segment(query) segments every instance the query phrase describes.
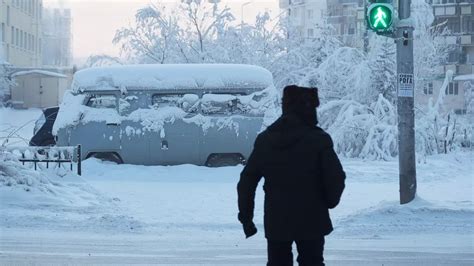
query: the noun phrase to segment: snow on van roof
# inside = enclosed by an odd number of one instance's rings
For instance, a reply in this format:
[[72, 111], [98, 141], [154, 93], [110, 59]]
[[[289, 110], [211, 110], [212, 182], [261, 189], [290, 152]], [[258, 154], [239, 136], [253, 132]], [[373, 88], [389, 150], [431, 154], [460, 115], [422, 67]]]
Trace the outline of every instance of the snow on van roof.
[[267, 70], [261, 67], [249, 65], [227, 64], [164, 64], [156, 65], [148, 64], [146, 65], [130, 65], [101, 67], [85, 69], [77, 72], [74, 76], [74, 80], [72, 84], [72, 91], [76, 93], [79, 92], [93, 90], [114, 90], [126, 88], [165, 89], [183, 89], [206, 88], [266, 88], [273, 85], [273, 81], [272, 74]]

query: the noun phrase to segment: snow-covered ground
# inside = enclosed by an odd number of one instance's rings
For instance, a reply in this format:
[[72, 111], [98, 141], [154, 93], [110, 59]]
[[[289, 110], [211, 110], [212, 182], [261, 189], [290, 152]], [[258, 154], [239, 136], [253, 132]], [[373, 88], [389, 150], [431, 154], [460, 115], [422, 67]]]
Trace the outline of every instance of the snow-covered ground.
[[[255, 221], [260, 232], [254, 237], [246, 240], [236, 217], [237, 213], [236, 185], [242, 167], [207, 168], [190, 165], [172, 166], [149, 166], [117, 165], [92, 159], [84, 162], [82, 177], [54, 170], [34, 172], [12, 163], [0, 167], [0, 265], [28, 265], [32, 263], [55, 264], [102, 264], [119, 265], [138, 264], [239, 265], [264, 265], [266, 256], [262, 222], [263, 192], [260, 186], [257, 193]], [[453, 154], [432, 156], [418, 164], [418, 199], [405, 206], [398, 205], [398, 164], [396, 160], [387, 162], [342, 159], [347, 175], [347, 185], [340, 206], [331, 212], [336, 230], [327, 238], [326, 257], [329, 265], [472, 265], [474, 261], [474, 228], [473, 153], [459, 152]], [[21, 175], [10, 179], [1, 176], [5, 171], [23, 171]]]

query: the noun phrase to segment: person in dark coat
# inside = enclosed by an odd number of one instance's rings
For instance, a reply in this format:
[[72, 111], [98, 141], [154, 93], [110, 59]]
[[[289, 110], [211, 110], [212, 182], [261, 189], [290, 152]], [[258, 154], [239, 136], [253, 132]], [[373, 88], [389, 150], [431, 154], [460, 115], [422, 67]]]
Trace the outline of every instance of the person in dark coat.
[[338, 158], [333, 148], [333, 143], [330, 136], [323, 130], [316, 126], [317, 122], [316, 109], [319, 105], [317, 88], [305, 88], [292, 85], [284, 88], [282, 108], [283, 112], [281, 117], [263, 132], [257, 136], [253, 150], [241, 174], [237, 188], [239, 213], [238, 218], [242, 225], [247, 238], [256, 234], [257, 230], [253, 222], [255, 192], [258, 184], [263, 176], [265, 180], [263, 188], [265, 193], [264, 212], [264, 226], [268, 252], [268, 266], [281, 265], [293, 265], [292, 243], [296, 242], [299, 265], [324, 265], [323, 252], [325, 238], [333, 229], [328, 210], [334, 208], [338, 205], [345, 186], [345, 174]]

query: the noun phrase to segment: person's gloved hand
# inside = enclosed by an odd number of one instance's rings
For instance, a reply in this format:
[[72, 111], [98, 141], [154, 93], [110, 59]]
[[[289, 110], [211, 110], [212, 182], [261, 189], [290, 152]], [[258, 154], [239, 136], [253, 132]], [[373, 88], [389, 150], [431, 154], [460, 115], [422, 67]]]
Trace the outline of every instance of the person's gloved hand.
[[257, 229], [254, 223], [252, 222], [248, 222], [243, 224], [243, 229], [246, 236], [246, 238], [248, 238], [256, 234], [257, 233]]

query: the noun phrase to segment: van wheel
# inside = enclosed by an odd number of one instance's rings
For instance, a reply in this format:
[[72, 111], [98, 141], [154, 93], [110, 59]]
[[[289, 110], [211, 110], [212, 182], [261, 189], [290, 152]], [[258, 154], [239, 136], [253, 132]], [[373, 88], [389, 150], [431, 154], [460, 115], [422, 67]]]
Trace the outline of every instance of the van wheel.
[[87, 156], [86, 159], [91, 158], [96, 158], [101, 160], [102, 161], [113, 162], [117, 164], [123, 164], [123, 161], [121, 157], [117, 153], [113, 152], [101, 152], [99, 153], [92, 153]]
[[245, 158], [240, 154], [210, 154], [206, 162], [206, 166], [209, 167], [218, 167], [231, 166], [235, 166], [239, 164], [245, 164]]

